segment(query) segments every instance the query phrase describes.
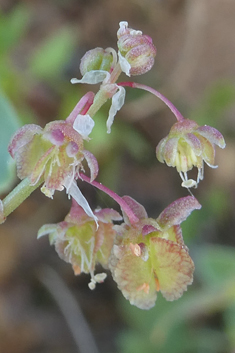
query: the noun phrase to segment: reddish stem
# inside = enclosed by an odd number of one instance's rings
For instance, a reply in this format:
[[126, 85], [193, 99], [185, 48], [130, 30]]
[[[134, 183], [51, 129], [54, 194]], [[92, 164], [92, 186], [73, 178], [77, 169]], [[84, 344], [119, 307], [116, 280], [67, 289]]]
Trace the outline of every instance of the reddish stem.
[[85, 175], [81, 173], [80, 176], [81, 180], [83, 180], [99, 189], [100, 190], [104, 192], [117, 202], [121, 208], [125, 213], [129, 219], [131, 224], [133, 224], [139, 221], [139, 219], [133, 212], [127, 203], [117, 194], [102, 184], [96, 181], [90, 181], [90, 178]]
[[78, 114], [85, 115], [93, 103], [94, 97], [94, 93], [90, 91], [91, 92], [87, 92], [79, 101], [73, 110], [67, 118], [66, 121], [73, 124]]
[[166, 97], [156, 90], [148, 86], [141, 84], [133, 82], [121, 82], [117, 84], [120, 86], [125, 86], [134, 88], [138, 88], [149, 92], [156, 96], [167, 105], [175, 116], [178, 121], [180, 122], [184, 121], [184, 117], [182, 115], [178, 110]]

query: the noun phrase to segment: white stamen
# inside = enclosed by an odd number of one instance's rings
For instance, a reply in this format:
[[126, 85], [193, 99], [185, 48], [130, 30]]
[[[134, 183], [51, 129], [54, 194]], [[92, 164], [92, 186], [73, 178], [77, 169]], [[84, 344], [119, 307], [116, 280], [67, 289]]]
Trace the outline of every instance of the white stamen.
[[94, 279], [91, 279], [91, 280], [88, 285], [88, 287], [92, 290], [94, 290], [96, 287], [96, 283]]
[[187, 179], [189, 180], [186, 180], [181, 183], [181, 186], [186, 188], [190, 188], [194, 187], [195, 188], [197, 187], [197, 183], [196, 181], [192, 179]]
[[98, 273], [100, 274], [96, 274], [94, 277], [94, 278], [97, 283], [101, 283], [106, 279], [107, 275], [106, 273]]

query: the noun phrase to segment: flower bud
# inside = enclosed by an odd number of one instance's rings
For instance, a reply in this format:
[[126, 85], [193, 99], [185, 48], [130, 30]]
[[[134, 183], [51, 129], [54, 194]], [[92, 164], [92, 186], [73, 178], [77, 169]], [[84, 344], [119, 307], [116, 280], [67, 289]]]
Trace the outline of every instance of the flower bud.
[[156, 49], [152, 42], [152, 40], [148, 35], [143, 35], [141, 31], [137, 31], [130, 28], [128, 28], [128, 22], [120, 22], [120, 28], [117, 33], [118, 39], [118, 44], [120, 64], [122, 69], [128, 76], [133, 75], [138, 75], [143, 74], [150, 70], [154, 63], [154, 59], [156, 55]]
[[101, 48], [95, 48], [85, 53], [81, 60], [80, 69], [82, 76], [87, 72], [94, 70], [100, 70], [109, 71], [113, 62], [115, 56], [114, 53], [116, 54], [114, 50], [110, 48], [105, 49]]

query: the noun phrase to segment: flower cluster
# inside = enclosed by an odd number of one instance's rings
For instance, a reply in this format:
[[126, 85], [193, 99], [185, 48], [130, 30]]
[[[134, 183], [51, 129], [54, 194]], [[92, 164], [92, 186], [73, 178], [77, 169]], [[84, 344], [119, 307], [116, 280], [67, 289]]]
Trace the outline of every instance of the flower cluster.
[[72, 206], [69, 214], [66, 216], [64, 221], [58, 224], [51, 224], [45, 225], [38, 231], [38, 238], [46, 234], [49, 234], [49, 239], [51, 244], [55, 244], [55, 247], [58, 254], [64, 261], [71, 263], [75, 274], [77, 275], [83, 272], [91, 274], [91, 281], [88, 286], [93, 290], [96, 282], [100, 282], [104, 280], [106, 276], [105, 274], [100, 274], [94, 275], [95, 265], [99, 262], [103, 267], [107, 268], [108, 262], [116, 232], [114, 231], [112, 221], [119, 221], [123, 219], [118, 212], [112, 209], [99, 209], [93, 212], [97, 218], [98, 228], [93, 218], [88, 216], [75, 200], [72, 200]]
[[[28, 124], [19, 129], [12, 138], [9, 145], [9, 153], [16, 162], [17, 174], [21, 182], [4, 200], [0, 201], [0, 223], [4, 222], [7, 216], [36, 188], [41, 185], [41, 191], [48, 197], [53, 198], [54, 192], [65, 189], [72, 198], [71, 210], [61, 223], [43, 225], [38, 233], [38, 238], [48, 233], [50, 243], [54, 245], [59, 256], [65, 261], [71, 264], [75, 274], [90, 273], [89, 289], [94, 289], [97, 283], [103, 282], [106, 276], [105, 272], [95, 274], [97, 263], [111, 271], [113, 278], [125, 297], [132, 304], [142, 309], [149, 309], [155, 304], [158, 290], [168, 301], [178, 299], [193, 281], [194, 265], [182, 235], [181, 224], [193, 210], [202, 208], [194, 196], [183, 197], [173, 202], [155, 219], [149, 218], [144, 207], [129, 196], [121, 197], [95, 180], [98, 175], [99, 167], [95, 156], [83, 146], [90, 141], [89, 136], [95, 124], [95, 115], [107, 100], [112, 99], [106, 126], [109, 134], [115, 116], [124, 104], [126, 91], [124, 87], [138, 88], [150, 92], [163, 101], [171, 110], [177, 121], [172, 127], [168, 136], [159, 142], [156, 152], [159, 161], [177, 169], [182, 179], [182, 186], [188, 188], [195, 186], [203, 179], [203, 162], [215, 168], [215, 144], [224, 149], [226, 143], [220, 132], [214, 128], [205, 125], [200, 127], [196, 122], [185, 119], [169, 100], [153, 88], [134, 82], [117, 82], [121, 73], [131, 76], [143, 74], [150, 70], [155, 62], [156, 50], [151, 38], [140, 31], [128, 27], [128, 23], [123, 21], [117, 33], [117, 42], [118, 52], [112, 48], [96, 48], [87, 52], [82, 59], [80, 65], [81, 79], [73, 78], [72, 83], [101, 84], [97, 93], [87, 92], [79, 101], [65, 121], [52, 121], [43, 128], [34, 124]], [[118, 203], [123, 213], [123, 217], [114, 209], [97, 209], [93, 212], [77, 184], [78, 181], [88, 183], [106, 193]], [[187, 174], [195, 166], [198, 170], [197, 180], [189, 179]], [[90, 177], [85, 174], [84, 160], [88, 166]]]
[[[168, 166], [176, 167], [183, 181], [182, 186], [189, 187], [191, 185], [195, 187], [204, 176], [204, 170], [203, 161], [212, 168], [216, 168], [215, 164], [215, 145], [217, 145], [221, 148], [225, 148], [225, 142], [221, 133], [214, 128], [206, 125], [199, 127], [197, 123], [190, 120], [186, 119], [182, 121], [175, 123], [172, 127], [168, 136], [162, 139], [157, 146], [156, 152], [158, 160], [164, 164], [164, 160]], [[198, 170], [197, 181], [193, 181], [192, 179], [188, 180], [187, 173], [195, 166]]]
[[115, 227], [117, 234], [110, 259], [110, 268], [114, 279], [117, 283], [124, 296], [134, 305], [142, 309], [149, 309], [154, 305], [157, 297], [157, 291], [160, 291], [167, 300], [174, 300], [179, 298], [193, 279], [194, 264], [188, 253], [188, 250], [183, 241], [182, 233], [180, 225], [194, 209], [199, 209], [202, 207], [194, 197], [189, 196], [178, 200], [169, 205], [160, 215], [156, 220], [148, 217], [144, 207], [129, 197], [125, 197], [125, 200], [134, 211], [140, 221], [132, 225], [127, 221], [123, 224]]

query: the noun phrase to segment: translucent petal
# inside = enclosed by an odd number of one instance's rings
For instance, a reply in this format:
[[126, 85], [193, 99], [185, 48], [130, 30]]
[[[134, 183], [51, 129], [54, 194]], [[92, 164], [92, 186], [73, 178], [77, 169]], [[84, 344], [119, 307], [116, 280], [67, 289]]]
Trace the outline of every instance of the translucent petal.
[[152, 225], [147, 225], [147, 224], [143, 226], [142, 231], [142, 235], [145, 236], [151, 233], [159, 231], [159, 230]]
[[35, 134], [29, 143], [21, 147], [16, 154], [17, 175], [21, 179], [28, 177], [30, 178], [32, 184], [35, 185], [43, 173], [45, 168], [46, 164], [51, 157], [51, 153], [53, 153], [54, 147], [51, 147], [51, 143], [49, 141], [45, 141], [42, 143], [41, 135]]
[[58, 225], [56, 224], [45, 224], [47, 225], [43, 225], [39, 230], [37, 235], [37, 239], [41, 238], [42, 236], [47, 235], [54, 232], [58, 229]]
[[129, 196], [124, 196], [122, 197], [124, 200], [128, 205], [136, 216], [137, 218], [142, 219], [147, 218], [148, 216], [146, 211], [144, 207], [145, 206], [143, 206], [131, 197]]
[[193, 150], [196, 155], [199, 156], [202, 152], [203, 147], [202, 146], [200, 140], [192, 133], [186, 133], [184, 137], [184, 139], [190, 146]]
[[187, 197], [180, 198], [173, 202], [166, 208], [164, 210], [159, 216], [157, 219], [157, 221], [160, 227], [164, 230], [165, 230], [174, 225], [178, 225], [185, 220], [190, 215], [193, 210], [202, 208], [201, 207], [201, 206], [195, 197], [191, 196], [187, 196]]
[[154, 272], [159, 283], [159, 288], [165, 298], [170, 301], [177, 299], [182, 295], [185, 290], [187, 290], [187, 286], [192, 283], [193, 279], [194, 264], [187, 251], [184, 247], [169, 240], [158, 238], [151, 238], [151, 249]]
[[120, 51], [118, 51], [119, 63], [122, 70], [126, 75], [130, 77], [130, 74], [131, 66], [127, 60], [121, 55]]
[[181, 245], [184, 245], [185, 247], [183, 239], [182, 232], [180, 225], [176, 225], [169, 228], [164, 232], [160, 233], [159, 236], [160, 238], [164, 238], [164, 239], [172, 241]]
[[166, 143], [168, 139], [168, 135], [167, 137], [163, 138], [158, 144], [156, 148], [156, 156], [158, 160], [162, 163], [164, 163], [164, 148]]
[[223, 136], [218, 130], [212, 127], [205, 125], [200, 127], [196, 130], [201, 136], [202, 136], [209, 140], [212, 144], [213, 143], [217, 145], [221, 148], [225, 148], [226, 144]]
[[96, 177], [97, 177], [99, 169], [98, 163], [95, 157], [90, 151], [84, 150], [83, 149], [83, 154], [85, 159], [86, 159], [88, 166], [90, 170], [91, 177], [90, 178], [92, 182]]
[[178, 137], [174, 137], [169, 139], [168, 138], [168, 142], [167, 140], [164, 147], [163, 156], [165, 161], [168, 166], [174, 166], [176, 157], [178, 144], [179, 139]]
[[117, 111], [119, 111], [123, 105], [125, 100], [125, 91], [124, 87], [118, 86], [118, 91], [114, 94], [112, 98], [112, 103], [109, 112], [109, 114], [106, 125], [107, 127], [107, 132], [110, 133], [111, 131], [111, 127], [113, 123], [115, 115], [116, 115]]
[[35, 134], [40, 134], [42, 133], [42, 129], [40, 126], [33, 124], [26, 124], [18, 130], [12, 138], [9, 145], [8, 150], [12, 157], [14, 158], [15, 154], [17, 153], [19, 149], [30, 142]]
[[72, 183], [69, 177], [68, 179], [68, 176], [64, 182], [64, 186], [66, 187], [67, 193], [73, 197], [77, 203], [81, 206], [88, 216], [95, 220], [98, 228], [98, 219], [94, 214], [89, 205], [86, 199], [81, 192], [76, 183], [73, 179]]
[[207, 139], [201, 136], [199, 138], [201, 139], [203, 148], [202, 156], [201, 156], [206, 163], [211, 167], [216, 167], [218, 166], [214, 166], [215, 160], [215, 146]]
[[109, 72], [102, 70], [92, 70], [87, 72], [86, 72], [84, 76], [80, 80], [76, 78], [72, 78], [71, 81], [72, 84], [81, 83], [92, 84], [96, 84], [104, 81], [104, 80], [109, 78], [110, 76]]
[[104, 223], [110, 223], [113, 221], [111, 220], [117, 221], [121, 221], [123, 218], [117, 211], [112, 209], [106, 208], [104, 209], [96, 210], [95, 213], [98, 219]]
[[86, 115], [82, 115], [78, 114], [73, 124], [73, 129], [77, 131], [84, 139], [88, 139], [88, 137], [92, 130], [95, 124], [94, 120], [87, 114]]

